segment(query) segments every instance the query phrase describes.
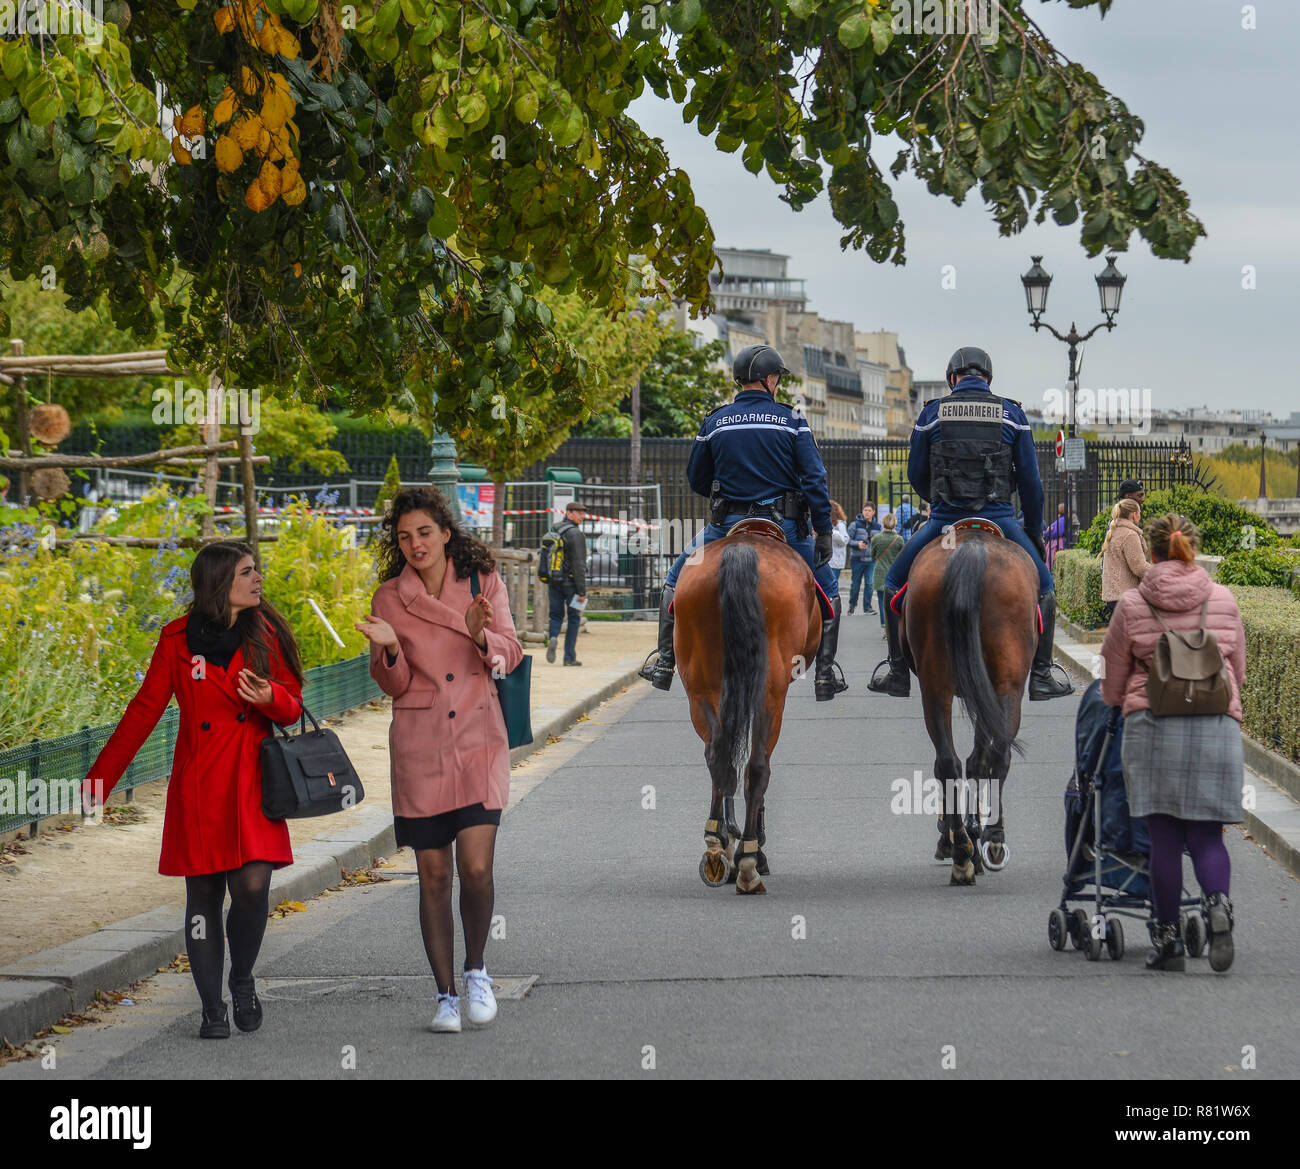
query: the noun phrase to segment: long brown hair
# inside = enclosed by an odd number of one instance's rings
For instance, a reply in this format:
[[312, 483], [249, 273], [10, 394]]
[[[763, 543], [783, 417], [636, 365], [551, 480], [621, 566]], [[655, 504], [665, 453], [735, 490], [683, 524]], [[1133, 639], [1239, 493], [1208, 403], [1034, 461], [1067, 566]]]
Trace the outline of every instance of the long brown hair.
[[833, 523], [838, 523], [846, 521], [847, 517], [845, 512], [841, 505], [833, 499], [830, 503], [831, 513]]
[[1189, 564], [1195, 564], [1195, 553], [1200, 545], [1200, 533], [1190, 519], [1180, 514], [1168, 513], [1151, 522], [1146, 531], [1153, 557], [1160, 561], [1174, 559]]
[[466, 580], [475, 569], [484, 574], [494, 571], [495, 563], [488, 547], [461, 529], [442, 493], [429, 485], [405, 487], [393, 496], [388, 514], [382, 522], [376, 557], [381, 583], [402, 574], [407, 562], [397, 539], [397, 525], [402, 516], [413, 511], [424, 511], [441, 528], [451, 533], [446, 545], [446, 556], [454, 565], [458, 577]]
[[[189, 568], [193, 597], [186, 610], [187, 615], [203, 618], [223, 629], [230, 626], [229, 596], [237, 566], [242, 559], [253, 555], [252, 549], [243, 542], [219, 541], [202, 547]], [[257, 606], [241, 610], [235, 620], [240, 636], [244, 660], [255, 673], [264, 678], [270, 678], [270, 647], [266, 638], [268, 624], [276, 642], [280, 660], [300, 686], [304, 681], [299, 651], [288, 622], [264, 596]]]

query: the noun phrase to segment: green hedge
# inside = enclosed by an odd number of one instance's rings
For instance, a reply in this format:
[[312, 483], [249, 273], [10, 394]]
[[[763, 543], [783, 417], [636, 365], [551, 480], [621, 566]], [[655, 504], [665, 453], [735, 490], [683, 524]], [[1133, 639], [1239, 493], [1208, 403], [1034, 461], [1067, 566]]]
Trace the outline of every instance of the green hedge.
[[1231, 553], [1222, 559], [1216, 573], [1217, 582], [1227, 585], [1239, 585], [1292, 588], [1300, 584], [1291, 574], [1300, 572], [1300, 555], [1293, 549], [1255, 548]]
[[[1202, 541], [1201, 552], [1212, 555], [1227, 555], [1243, 548], [1243, 530], [1253, 528], [1254, 544], [1259, 547], [1274, 547], [1282, 543], [1279, 535], [1263, 518], [1231, 501], [1192, 485], [1180, 485], [1174, 488], [1155, 490], [1146, 493], [1142, 507], [1142, 521], [1144, 527], [1153, 519], [1168, 512], [1180, 513], [1188, 516], [1201, 532]], [[1110, 510], [1106, 509], [1095, 517], [1091, 525], [1080, 533], [1078, 547], [1093, 553], [1100, 553], [1110, 519]]]
[[1053, 570], [1056, 587], [1058, 611], [1077, 624], [1089, 629], [1100, 627], [1105, 623], [1105, 612], [1101, 594], [1101, 558], [1079, 549], [1058, 551], [1054, 561]]
[[1300, 762], [1300, 603], [1281, 590], [1265, 587], [1233, 586], [1232, 590], [1241, 610], [1247, 643], [1247, 678], [1241, 692], [1244, 728], [1248, 734], [1292, 761]]

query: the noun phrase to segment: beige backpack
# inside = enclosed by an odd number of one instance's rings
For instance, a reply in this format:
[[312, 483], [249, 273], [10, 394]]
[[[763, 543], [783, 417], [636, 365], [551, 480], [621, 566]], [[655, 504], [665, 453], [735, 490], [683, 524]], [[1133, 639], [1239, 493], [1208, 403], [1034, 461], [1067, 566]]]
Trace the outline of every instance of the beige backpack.
[[1164, 631], [1158, 640], [1148, 668], [1146, 692], [1153, 717], [1227, 714], [1231, 703], [1232, 687], [1227, 665], [1214, 635], [1205, 628], [1208, 599], [1202, 605], [1198, 630], [1174, 631], [1165, 624], [1158, 609], [1143, 597]]

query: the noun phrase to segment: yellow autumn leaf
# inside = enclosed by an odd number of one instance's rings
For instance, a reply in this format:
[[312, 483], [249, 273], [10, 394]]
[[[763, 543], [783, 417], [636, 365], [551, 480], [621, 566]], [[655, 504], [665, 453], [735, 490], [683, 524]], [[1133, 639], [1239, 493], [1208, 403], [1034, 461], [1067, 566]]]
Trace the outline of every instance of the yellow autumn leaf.
[[231, 120], [234, 115], [236, 109], [233, 91], [228, 86], [215, 108], [213, 118], [215, 126], [220, 126]]
[[215, 146], [215, 159], [219, 170], [223, 173], [231, 173], [242, 166], [244, 159], [243, 152], [237, 142], [230, 135], [222, 135], [217, 140]]
[[282, 184], [282, 179], [280, 171], [272, 162], [268, 161], [263, 163], [257, 178], [257, 182], [271, 202], [281, 194]]
[[254, 149], [258, 144], [262, 127], [259, 119], [255, 118], [242, 117], [236, 120], [231, 130], [231, 134], [240, 148], [245, 151]]
[[233, 7], [227, 6], [218, 9], [213, 18], [218, 32], [223, 35], [231, 31], [235, 25], [235, 12]]
[[281, 196], [286, 205], [296, 206], [302, 203], [305, 199], [307, 192], [305, 184], [299, 179], [294, 183], [289, 185], [282, 190]]
[[57, 1034], [64, 1035], [73, 1033], [71, 1028], [59, 1025], [52, 1025], [50, 1029]]
[[245, 195], [245, 204], [251, 211], [258, 212], [266, 210], [274, 200], [267, 194], [256, 179], [248, 185]]
[[192, 154], [182, 144], [181, 138], [179, 135], [173, 138], [171, 146], [171, 152], [176, 162], [182, 165], [190, 165], [192, 162]]

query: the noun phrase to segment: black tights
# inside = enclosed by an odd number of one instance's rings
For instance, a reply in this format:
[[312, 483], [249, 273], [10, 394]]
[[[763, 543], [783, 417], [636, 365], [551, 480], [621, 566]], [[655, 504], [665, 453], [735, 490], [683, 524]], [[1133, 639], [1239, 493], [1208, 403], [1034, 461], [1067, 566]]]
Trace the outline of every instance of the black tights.
[[[236, 870], [186, 878], [186, 943], [191, 969], [204, 1009], [218, 1007], [223, 1001], [221, 981], [225, 955], [225, 936], [229, 937], [232, 978], [250, 977], [264, 935], [269, 909], [269, 887], [273, 865], [265, 861], [251, 861]], [[223, 935], [221, 916], [227, 885], [232, 897]]]
[[[497, 826], [479, 825], [460, 830], [455, 842], [455, 862], [461, 885], [459, 903], [466, 950], [464, 969], [481, 969], [484, 964], [484, 951], [490, 927], [494, 900], [493, 859]], [[419, 849], [416, 853], [420, 895], [419, 916], [424, 947], [440, 994], [453, 993], [454, 930], [451, 897], [452, 871], [452, 845], [439, 849]]]

